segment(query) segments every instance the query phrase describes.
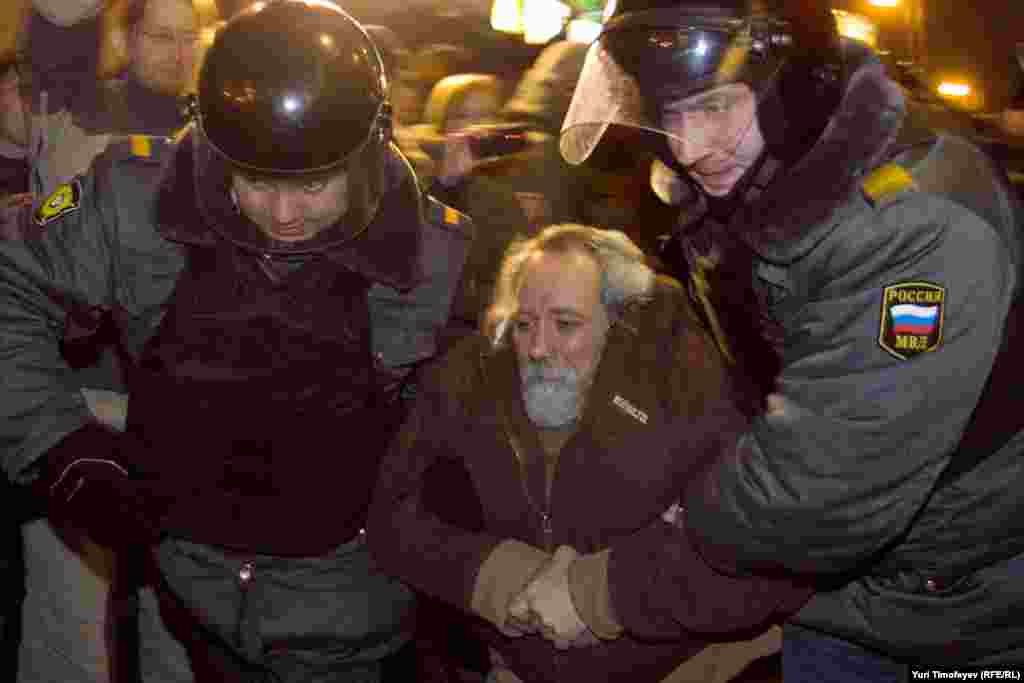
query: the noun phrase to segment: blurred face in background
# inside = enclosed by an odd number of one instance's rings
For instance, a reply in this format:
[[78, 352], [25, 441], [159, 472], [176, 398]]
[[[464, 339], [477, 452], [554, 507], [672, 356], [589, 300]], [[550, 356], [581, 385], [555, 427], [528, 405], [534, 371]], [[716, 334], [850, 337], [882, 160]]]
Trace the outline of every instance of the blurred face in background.
[[449, 114], [445, 122], [445, 132], [450, 133], [458, 132], [472, 126], [492, 121], [501, 107], [501, 103], [497, 93], [483, 89], [474, 89], [469, 91], [461, 101], [453, 109]]
[[391, 96], [395, 125], [408, 125], [419, 123], [421, 119], [429, 86], [416, 80], [414, 75], [403, 71], [392, 83], [391, 90]]
[[132, 71], [142, 84], [158, 93], [171, 96], [183, 94], [191, 84], [200, 47], [200, 38], [198, 17], [190, 0], [148, 0], [142, 19], [133, 29], [128, 42], [129, 58]]
[[12, 65], [0, 78], [0, 140], [22, 147], [28, 146], [30, 133], [29, 126], [29, 116], [26, 102], [20, 91], [20, 81], [17, 69]]
[[461, 49], [451, 45], [433, 44], [408, 52], [404, 52], [399, 55], [400, 60], [395, 69], [391, 93], [393, 110], [396, 125], [410, 125], [420, 123], [424, 116], [424, 110], [432, 88], [439, 81], [447, 76], [459, 71], [458, 62], [465, 61]]

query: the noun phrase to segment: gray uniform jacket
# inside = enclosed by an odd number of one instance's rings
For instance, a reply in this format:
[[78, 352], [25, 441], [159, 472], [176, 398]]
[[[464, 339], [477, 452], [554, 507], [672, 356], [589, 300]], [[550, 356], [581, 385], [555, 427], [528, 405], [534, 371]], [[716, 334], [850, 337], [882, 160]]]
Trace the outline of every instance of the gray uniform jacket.
[[[815, 575], [823, 590], [794, 618], [797, 623], [901, 657], [918, 658], [934, 664], [1008, 660], [1024, 652], [1024, 592], [1019, 555], [1024, 549], [1024, 432], [1019, 433], [967, 474], [936, 491], [937, 480], [949, 463], [988, 380], [1020, 278], [1020, 237], [1013, 226], [1012, 199], [989, 160], [963, 139], [916, 132], [899, 93], [874, 63], [853, 74], [840, 109], [816, 147], [732, 227], [755, 252], [755, 282], [768, 316], [777, 323], [782, 367], [775, 389], [783, 401], [754, 422], [732, 453], [688, 498], [689, 524], [708, 558], [729, 571], [785, 570]], [[971, 205], [971, 197], [987, 197], [987, 206]]]
[[[0, 458], [7, 473], [16, 480], [30, 479], [32, 464], [68, 434], [93, 419], [74, 374], [60, 354], [60, 341], [69, 327], [99, 309], [115, 311], [126, 352], [136, 355], [155, 331], [184, 264], [184, 247], [163, 237], [155, 220], [156, 188], [174, 147], [165, 139], [135, 136], [113, 145], [97, 159], [89, 172], [62, 186], [35, 211], [21, 214], [23, 240], [0, 242], [0, 373], [3, 395], [0, 405]], [[401, 374], [435, 353], [474, 230], [468, 218], [428, 197], [423, 197], [421, 226], [412, 233], [420, 246], [419, 275], [411, 288], [377, 281], [369, 292], [374, 353], [379, 362]], [[416, 183], [407, 164], [395, 150], [392, 167], [403, 183]]]
[[171, 135], [186, 124], [183, 109], [177, 97], [157, 93], [145, 87], [129, 72], [117, 78], [98, 79], [97, 74], [101, 57], [103, 37], [102, 2], [57, 3], [46, 0], [33, 0], [33, 11], [29, 12], [22, 30], [32, 71], [32, 137], [28, 151], [32, 171], [31, 190], [41, 198], [47, 196], [60, 184], [87, 170], [92, 159], [105, 148], [112, 134]]

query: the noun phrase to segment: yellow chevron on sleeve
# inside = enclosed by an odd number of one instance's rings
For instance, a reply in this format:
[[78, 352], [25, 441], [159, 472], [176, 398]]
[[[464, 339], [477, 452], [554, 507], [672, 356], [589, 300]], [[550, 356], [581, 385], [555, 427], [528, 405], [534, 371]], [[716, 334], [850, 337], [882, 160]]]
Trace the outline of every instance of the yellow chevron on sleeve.
[[865, 177], [861, 184], [865, 195], [875, 204], [882, 202], [888, 198], [916, 188], [916, 184], [909, 172], [896, 163], [888, 163], [876, 169]]
[[130, 135], [131, 152], [137, 157], [144, 157], [148, 158], [152, 156], [152, 144], [150, 139], [148, 136], [140, 135]]

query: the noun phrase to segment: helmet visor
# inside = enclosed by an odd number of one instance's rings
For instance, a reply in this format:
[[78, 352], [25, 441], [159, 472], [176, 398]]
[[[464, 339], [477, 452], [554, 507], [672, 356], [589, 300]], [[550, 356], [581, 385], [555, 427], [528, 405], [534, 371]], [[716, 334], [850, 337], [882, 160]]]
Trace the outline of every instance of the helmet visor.
[[778, 70], [779, 61], [769, 57], [770, 33], [754, 30], [754, 21], [681, 14], [675, 11], [655, 10], [627, 15], [611, 20], [598, 40], [591, 46], [561, 131], [560, 149], [567, 162], [578, 165], [589, 158], [611, 124], [654, 132], [667, 137], [670, 147], [710, 145], [727, 148], [731, 140], [736, 145], [753, 124], [757, 106], [746, 106], [751, 89], [757, 96]]
[[[232, 177], [234, 173], [244, 173], [244, 169], [235, 167], [213, 148], [200, 129], [194, 127], [191, 133], [194, 159], [195, 189], [199, 206], [209, 226], [236, 245], [258, 253], [281, 255], [321, 252], [337, 247], [357, 237], [370, 223], [379, 209], [381, 197], [385, 190], [385, 167], [389, 152], [387, 139], [374, 133], [345, 160], [329, 171], [330, 175], [345, 174], [344, 212], [339, 219], [325, 226], [310, 238], [293, 241], [275, 240], [233, 200]], [[267, 175], [267, 179], [286, 180], [293, 183], [324, 178], [323, 174], [301, 174]]]

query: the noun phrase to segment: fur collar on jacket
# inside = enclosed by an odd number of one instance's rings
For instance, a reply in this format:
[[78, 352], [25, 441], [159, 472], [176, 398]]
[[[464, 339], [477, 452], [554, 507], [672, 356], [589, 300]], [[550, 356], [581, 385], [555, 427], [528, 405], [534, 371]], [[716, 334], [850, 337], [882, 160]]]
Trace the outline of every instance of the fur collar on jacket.
[[906, 116], [904, 96], [898, 85], [887, 77], [883, 65], [870, 53], [860, 54], [860, 65], [853, 69], [838, 109], [826, 127], [820, 139], [804, 157], [792, 167], [783, 171], [759, 198], [742, 208], [732, 219], [730, 228], [763, 258], [778, 263], [788, 263], [798, 259], [822, 240], [838, 224], [840, 215], [865, 174], [893, 155], [892, 148]]

